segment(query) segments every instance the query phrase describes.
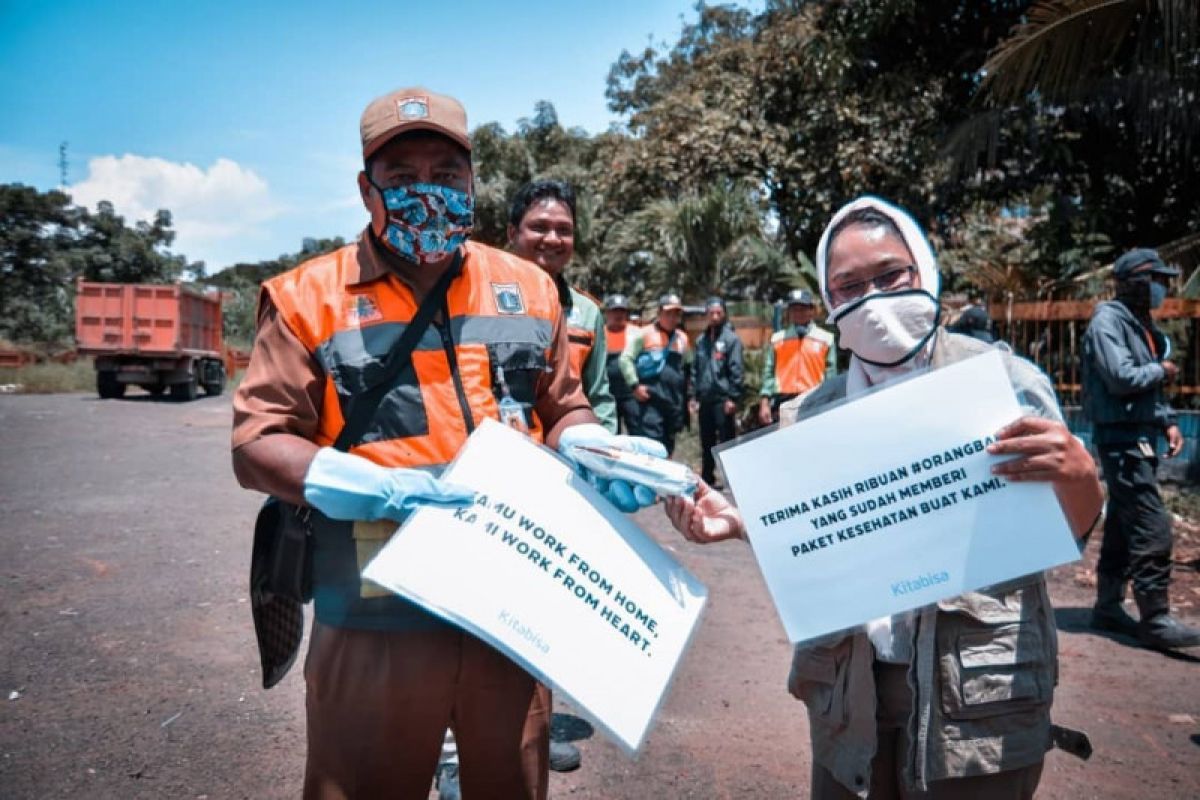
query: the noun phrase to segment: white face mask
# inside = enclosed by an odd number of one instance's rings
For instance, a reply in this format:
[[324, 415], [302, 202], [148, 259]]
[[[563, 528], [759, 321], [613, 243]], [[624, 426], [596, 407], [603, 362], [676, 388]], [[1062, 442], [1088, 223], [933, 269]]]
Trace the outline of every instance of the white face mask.
[[889, 367], [898, 365], [913, 357], [925, 345], [936, 329], [940, 313], [940, 307], [936, 299], [924, 290], [913, 289], [897, 292], [868, 294], [835, 313], [841, 347], [851, 350], [860, 360], [876, 366]]

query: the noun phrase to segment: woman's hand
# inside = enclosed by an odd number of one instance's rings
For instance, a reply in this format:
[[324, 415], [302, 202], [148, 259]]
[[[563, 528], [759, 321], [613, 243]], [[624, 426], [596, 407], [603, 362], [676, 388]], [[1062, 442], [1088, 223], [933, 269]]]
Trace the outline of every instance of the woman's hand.
[[706, 544], [733, 538], [743, 538], [745, 533], [744, 523], [739, 512], [724, 496], [701, 481], [693, 497], [674, 496], [666, 498], [665, 507], [667, 515], [675, 528], [688, 540], [697, 543]]
[[1011, 455], [1016, 457], [993, 466], [993, 473], [1013, 482], [1028, 481], [1073, 482], [1095, 478], [1096, 470], [1095, 463], [1082, 443], [1060, 422], [1036, 416], [1024, 416], [997, 432], [997, 441], [988, 447], [988, 452], [994, 455]]
[[1103, 491], [1098, 477], [1095, 463], [1084, 445], [1060, 422], [1035, 416], [1024, 416], [997, 433], [997, 441], [988, 446], [988, 452], [994, 455], [1016, 456], [993, 467], [993, 473], [1011, 482], [1038, 481], [1051, 482], [1073, 532], [1078, 539], [1089, 533], [1100, 514], [1103, 504]]

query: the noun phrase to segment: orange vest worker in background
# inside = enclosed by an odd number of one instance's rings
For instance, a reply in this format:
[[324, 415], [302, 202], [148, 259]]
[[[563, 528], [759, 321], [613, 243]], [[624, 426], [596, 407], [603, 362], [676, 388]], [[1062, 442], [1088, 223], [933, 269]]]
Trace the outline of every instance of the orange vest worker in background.
[[779, 420], [778, 409], [780, 404], [816, 387], [828, 376], [836, 375], [836, 354], [833, 335], [813, 323], [817, 303], [809, 290], [797, 289], [788, 294], [787, 326], [773, 334], [765, 352], [759, 413], [759, 424], [768, 425]]
[[631, 323], [628, 301], [624, 294], [613, 294], [606, 297], [604, 304], [605, 334], [607, 344], [606, 365], [611, 392], [616, 402], [618, 420], [624, 432], [635, 435], [642, 435], [639, 421], [640, 415], [638, 403], [620, 368], [620, 357], [625, 348], [628, 337], [637, 333], [639, 328]]

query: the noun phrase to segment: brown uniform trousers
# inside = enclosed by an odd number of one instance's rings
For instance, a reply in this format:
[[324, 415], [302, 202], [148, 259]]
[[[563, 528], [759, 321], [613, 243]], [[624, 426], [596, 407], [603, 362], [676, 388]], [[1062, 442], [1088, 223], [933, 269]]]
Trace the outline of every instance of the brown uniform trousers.
[[460, 756], [460, 783], [464, 796], [476, 800], [545, 800], [548, 791], [549, 693], [538, 691], [536, 681], [512, 661], [474, 637], [457, 630], [377, 631], [336, 628], [314, 623], [305, 666], [308, 748], [303, 797], [313, 800], [350, 800], [354, 798], [427, 798], [447, 726], [454, 729]]

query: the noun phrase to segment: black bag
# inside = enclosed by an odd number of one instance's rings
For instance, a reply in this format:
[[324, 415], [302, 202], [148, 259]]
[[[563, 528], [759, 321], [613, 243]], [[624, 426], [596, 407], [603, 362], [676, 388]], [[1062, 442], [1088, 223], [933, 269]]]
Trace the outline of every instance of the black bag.
[[264, 504], [256, 519], [251, 565], [250, 586], [252, 614], [261, 662], [264, 689], [269, 689], [284, 677], [296, 659], [303, 636], [303, 604], [311, 598], [311, 561], [310, 532], [305, 511], [271, 497]]
[[[262, 669], [264, 690], [281, 681], [295, 661], [303, 635], [303, 605], [312, 599], [312, 534], [309, 522], [310, 511], [270, 496], [256, 518], [250, 573], [251, 607]], [[405, 368], [411, 368], [411, 354], [440, 305], [446, 309], [446, 292], [450, 283], [461, 272], [462, 258], [460, 249], [452, 263], [423, 300], [416, 314], [385, 361], [382, 378], [368, 390], [351, 398], [344, 425], [333, 447], [346, 452], [361, 439], [393, 379]]]

